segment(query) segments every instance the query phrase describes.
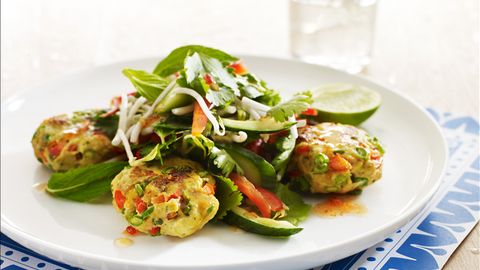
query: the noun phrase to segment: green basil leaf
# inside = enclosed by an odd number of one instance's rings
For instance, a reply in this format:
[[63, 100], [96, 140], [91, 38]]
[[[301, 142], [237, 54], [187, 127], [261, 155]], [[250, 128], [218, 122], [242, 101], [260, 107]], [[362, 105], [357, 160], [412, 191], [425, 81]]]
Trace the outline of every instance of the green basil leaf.
[[227, 63], [239, 60], [237, 58], [219, 50], [211, 48], [198, 45], [189, 45], [187, 46], [180, 47], [174, 50], [158, 64], [153, 72], [154, 73], [163, 77], [165, 77], [183, 69], [184, 67], [184, 61], [189, 53], [196, 52], [214, 58], [223, 63]]
[[46, 191], [52, 195], [75, 201], [86, 202], [97, 198], [109, 192], [112, 179], [129, 163], [125, 162], [111, 162], [107, 163], [95, 164], [79, 168], [73, 169], [63, 173], [53, 173], [50, 178], [47, 185]]
[[164, 89], [168, 86], [169, 82], [168, 80], [160, 76], [141, 70], [133, 70], [127, 68], [123, 70], [123, 74], [129, 79], [136, 89], [138, 93], [147, 99], [148, 101], [153, 102]]
[[300, 195], [289, 189], [288, 186], [282, 184], [278, 184], [275, 190], [275, 193], [285, 205], [289, 208], [286, 213], [286, 217], [282, 218], [282, 219], [290, 222], [295, 225], [298, 225], [299, 222], [302, 221], [308, 217], [311, 207], [310, 205], [305, 203]]

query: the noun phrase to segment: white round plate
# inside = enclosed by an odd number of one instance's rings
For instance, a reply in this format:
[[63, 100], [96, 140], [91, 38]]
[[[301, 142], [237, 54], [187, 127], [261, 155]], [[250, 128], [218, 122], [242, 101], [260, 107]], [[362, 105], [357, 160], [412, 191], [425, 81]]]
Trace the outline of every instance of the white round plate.
[[326, 83], [343, 82], [361, 84], [376, 90], [381, 94], [383, 100], [380, 109], [362, 127], [379, 138], [386, 147], [383, 178], [365, 190], [358, 200], [368, 211], [362, 215], [347, 215], [334, 218], [324, 218], [312, 215], [300, 225], [305, 230], [287, 239], [275, 239], [247, 233], [222, 224], [208, 224], [203, 230], [185, 239], [162, 237], [135, 236], [133, 246], [121, 248], [115, 245], [113, 241], [121, 236], [126, 223], [110, 204], [82, 204], [54, 198], [32, 187], [36, 183], [47, 181], [50, 173], [34, 157], [30, 142], [33, 133], [43, 119], [58, 114], [91, 108], [101, 108], [107, 106], [111, 97], [133, 89], [129, 82], [120, 72], [125, 67], [152, 70], [159, 59], [150, 59], [114, 64], [96, 68], [58, 80], [38, 88], [13, 97], [2, 103], [1, 146], [1, 231], [29, 248], [58, 260], [77, 266], [99, 269], [153, 269], [157, 268], [180, 269], [243, 269], [248, 268], [271, 269], [304, 269], [328, 263], [356, 253], [380, 241], [410, 220], [426, 204], [438, 187], [446, 159], [446, 149], [444, 140], [437, 125], [424, 110], [403, 95], [356, 76], [327, 68], [295, 61], [260, 57], [243, 57], [247, 67], [285, 95], [304, 90]]

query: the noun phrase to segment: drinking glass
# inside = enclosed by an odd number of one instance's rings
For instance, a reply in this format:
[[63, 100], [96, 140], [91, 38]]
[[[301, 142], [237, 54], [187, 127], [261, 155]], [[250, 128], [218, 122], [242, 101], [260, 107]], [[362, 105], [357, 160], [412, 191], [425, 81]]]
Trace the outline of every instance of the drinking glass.
[[334, 68], [344, 70], [351, 73], [358, 73], [370, 62], [377, 4], [377, 0], [290, 0], [290, 38], [291, 52], [293, 56], [305, 61], [330, 66]]

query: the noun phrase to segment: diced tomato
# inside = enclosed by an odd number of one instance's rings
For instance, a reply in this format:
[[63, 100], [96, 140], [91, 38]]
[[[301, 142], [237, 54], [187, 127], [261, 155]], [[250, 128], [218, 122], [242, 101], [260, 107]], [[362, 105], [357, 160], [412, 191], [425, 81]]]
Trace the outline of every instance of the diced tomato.
[[257, 154], [260, 154], [262, 152], [263, 148], [263, 140], [261, 139], [257, 139], [252, 141], [246, 145], [245, 144], [245, 148]]
[[75, 144], [71, 144], [70, 146], [69, 144], [68, 151], [72, 151], [73, 152], [78, 150], [78, 146]]
[[215, 194], [215, 187], [216, 189], [215, 185], [208, 183], [206, 183], [203, 188], [203, 190], [204, 190], [206, 194], [211, 195]]
[[170, 195], [169, 196], [167, 200], [168, 201], [172, 199], [177, 199], [181, 197], [182, 193], [182, 191], [181, 190], [177, 190], [176, 192]]
[[64, 146], [64, 144], [59, 142], [53, 142], [49, 145], [48, 150], [50, 155], [52, 159], [55, 159], [61, 152]]
[[180, 72], [175, 72], [174, 75], [176, 78], [180, 77]]
[[150, 234], [154, 236], [159, 234], [160, 230], [160, 227], [153, 227], [150, 231], [149, 230]]
[[161, 194], [156, 197], [152, 199], [152, 202], [157, 204], [162, 203], [166, 201], [165, 196], [162, 194]]
[[295, 153], [298, 154], [304, 154], [309, 152], [311, 148], [309, 145], [300, 145], [295, 148]]
[[235, 184], [241, 192], [251, 200], [256, 206], [260, 212], [263, 217], [270, 218], [271, 212], [271, 207], [262, 195], [248, 179], [236, 173], [230, 173], [230, 177]]
[[169, 220], [174, 219], [178, 216], [178, 212], [171, 212], [167, 214], [167, 219]]
[[208, 118], [207, 117], [198, 103], [199, 102], [194, 102], [194, 108], [192, 126], [192, 135], [197, 136], [201, 134], [205, 129], [208, 122]]
[[380, 159], [381, 155], [379, 151], [377, 150], [372, 150], [370, 156], [370, 157], [372, 160], [376, 160]]
[[131, 235], [136, 235], [138, 232], [138, 230], [132, 226], [127, 226], [125, 230], [125, 232]]
[[245, 67], [244, 67], [242, 63], [238, 62], [236, 62], [232, 63], [229, 67], [231, 67], [232, 68], [234, 73], [237, 74], [241, 75], [246, 73], [247, 71]]
[[135, 91], [128, 93], [127, 96], [136, 96], [137, 92]]
[[352, 168], [352, 165], [345, 159], [340, 155], [338, 154], [337, 153], [334, 157], [330, 158], [329, 165], [330, 168], [335, 171], [346, 171]]
[[312, 116], [317, 116], [318, 114], [317, 110], [313, 108], [309, 108], [300, 114], [303, 114], [301, 115]]
[[284, 205], [282, 201], [272, 192], [268, 190], [261, 187], [256, 187], [257, 190], [261, 193], [263, 197], [267, 202], [270, 206], [270, 208], [274, 211], [279, 211], [283, 209], [284, 209]]
[[214, 82], [213, 78], [210, 74], [206, 73], [203, 78], [204, 78], [205, 82], [209, 85], [213, 84]]
[[115, 190], [114, 194], [114, 198], [116, 202], [117, 206], [119, 209], [123, 209], [124, 208], [124, 204], [126, 200], [125, 196], [123, 194], [120, 190]]
[[142, 200], [140, 199], [136, 201], [136, 209], [139, 214], [143, 213], [147, 208], [147, 204]]

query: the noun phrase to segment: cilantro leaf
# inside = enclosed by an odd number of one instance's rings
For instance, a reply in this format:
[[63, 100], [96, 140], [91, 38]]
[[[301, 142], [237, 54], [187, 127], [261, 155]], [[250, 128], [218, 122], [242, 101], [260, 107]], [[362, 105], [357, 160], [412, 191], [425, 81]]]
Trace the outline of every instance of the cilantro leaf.
[[238, 97], [240, 94], [237, 84], [232, 74], [229, 73], [219, 60], [207, 56], [200, 53], [200, 57], [202, 61], [206, 71], [214, 78], [216, 82], [224, 85], [233, 90], [233, 91]]
[[213, 219], [214, 221], [222, 219], [228, 211], [241, 204], [243, 198], [242, 194], [238, 191], [238, 187], [235, 185], [231, 179], [226, 177], [220, 176], [215, 176], [216, 180], [216, 189], [215, 196], [219, 202], [219, 208], [214, 218]]
[[313, 101], [312, 98], [312, 94], [309, 92], [304, 92], [306, 93], [299, 94], [295, 96], [290, 100], [272, 107], [268, 112], [267, 110], [267, 115], [273, 117], [276, 121], [280, 122], [287, 121], [289, 117], [293, 116], [302, 112], [306, 110], [310, 105]]
[[[227, 71], [218, 60], [195, 52], [193, 54], [186, 57], [185, 60], [184, 71], [185, 81], [188, 86], [196, 90], [200, 93], [204, 93], [207, 100], [216, 106], [228, 104], [234, 100], [236, 95], [240, 95], [239, 89], [233, 76], [229, 73]], [[211, 75], [216, 83], [215, 87], [212, 87], [205, 82], [204, 75], [207, 74]]]
[[46, 191], [51, 194], [65, 199], [82, 202], [87, 202], [98, 198], [110, 192], [110, 184], [112, 180], [128, 163], [126, 162], [110, 162], [90, 165], [83, 167], [74, 169], [61, 173], [53, 173], [50, 178], [47, 185]]
[[211, 150], [210, 156], [209, 157], [210, 163], [209, 163], [212, 170], [220, 171], [218, 172], [224, 176], [228, 176], [234, 169], [238, 172], [242, 174], [243, 174], [243, 172], [241, 168], [236, 162], [225, 150], [221, 149], [218, 148], [214, 146]]
[[125, 76], [129, 79], [140, 95], [141, 95], [151, 102], [153, 102], [158, 96], [167, 86], [170, 82], [168, 80], [160, 76], [141, 70], [135, 70], [126, 68], [122, 71]]
[[185, 72], [185, 77], [187, 84], [191, 84], [196, 78], [200, 76], [200, 77], [204, 75], [206, 72], [203, 66], [202, 60], [199, 55], [198, 53], [194, 53], [191, 55], [186, 57], [185, 60], [184, 66]]
[[161, 61], [158, 64], [153, 72], [153, 73], [164, 77], [172, 74], [183, 69], [184, 67], [184, 61], [187, 56], [192, 52], [201, 53], [209, 57], [214, 58], [223, 63], [229, 63], [238, 60], [237, 58], [217, 49], [207, 47], [198, 45], [188, 45], [181, 47], [177, 48]]
[[221, 86], [220, 90], [217, 91], [213, 90], [209, 90], [206, 94], [205, 98], [206, 97], [208, 101], [214, 105], [214, 106], [227, 105], [232, 102], [235, 98], [235, 96], [234, 92], [230, 89]]
[[179, 151], [183, 156], [187, 156], [193, 159], [200, 161], [204, 161], [210, 154], [214, 147], [214, 142], [208, 138], [202, 135], [195, 136], [190, 134], [184, 136], [180, 147]]
[[280, 101], [281, 99], [280, 94], [276, 91], [272, 89], [264, 88], [264, 90], [262, 93], [263, 95], [255, 99], [257, 101], [261, 103], [269, 106], [273, 106], [277, 105]]
[[304, 220], [308, 217], [311, 207], [310, 205], [305, 203], [300, 195], [292, 191], [286, 185], [278, 184], [275, 190], [275, 194], [279, 197], [281, 201], [287, 205], [289, 209], [286, 212], [286, 217], [282, 218], [282, 219], [290, 222], [295, 225]]

